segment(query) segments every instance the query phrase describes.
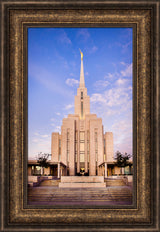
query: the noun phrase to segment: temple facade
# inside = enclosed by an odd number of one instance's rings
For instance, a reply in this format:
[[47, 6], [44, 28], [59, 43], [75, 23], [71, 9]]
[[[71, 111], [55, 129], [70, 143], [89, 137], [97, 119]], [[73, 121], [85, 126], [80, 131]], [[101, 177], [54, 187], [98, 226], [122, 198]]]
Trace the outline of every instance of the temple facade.
[[113, 132], [108, 132], [104, 133], [103, 128], [102, 122], [102, 118], [98, 118], [96, 114], [90, 114], [90, 98], [87, 94], [87, 88], [85, 87], [85, 83], [83, 63], [83, 54], [81, 51], [81, 58], [80, 81], [79, 86], [77, 90], [77, 94], [75, 97], [74, 114], [69, 114], [67, 118], [64, 118], [62, 123], [61, 130], [61, 134], [56, 132], [52, 132], [51, 145], [51, 163], [57, 164], [57, 176], [66, 175], [73, 176], [81, 174], [85, 175], [94, 176], [98, 175], [101, 176], [107, 176], [107, 163], [113, 163], [114, 159], [113, 144]]

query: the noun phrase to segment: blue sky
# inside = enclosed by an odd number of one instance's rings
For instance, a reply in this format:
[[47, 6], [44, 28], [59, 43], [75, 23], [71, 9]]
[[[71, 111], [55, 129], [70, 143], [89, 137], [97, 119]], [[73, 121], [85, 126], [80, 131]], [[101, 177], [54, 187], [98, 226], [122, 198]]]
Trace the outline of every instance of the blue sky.
[[28, 111], [29, 159], [37, 157], [38, 152], [51, 153], [51, 132], [60, 132], [60, 130], [63, 118], [70, 114], [74, 113], [74, 96], [76, 95], [80, 76], [80, 64], [81, 60], [80, 56], [79, 47], [84, 55], [84, 66], [85, 82], [90, 100], [91, 113], [96, 113], [98, 117], [102, 117], [104, 128], [104, 132], [112, 131], [114, 138], [114, 151], [126, 152], [132, 154], [132, 28], [28, 28]]

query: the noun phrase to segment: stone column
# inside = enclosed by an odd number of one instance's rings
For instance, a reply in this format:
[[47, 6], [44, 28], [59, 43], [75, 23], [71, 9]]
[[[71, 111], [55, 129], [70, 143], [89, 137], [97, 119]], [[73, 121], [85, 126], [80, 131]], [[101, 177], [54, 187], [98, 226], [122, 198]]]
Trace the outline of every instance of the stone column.
[[87, 144], [87, 130], [85, 130], [85, 146], [84, 144], [85, 148], [85, 172], [88, 172], [88, 157]]
[[98, 176], [102, 175], [100, 174], [101, 172], [101, 167], [100, 166], [96, 167], [98, 168]]
[[58, 161], [58, 171], [57, 169], [58, 174], [58, 178], [60, 178], [60, 163]]
[[[81, 172], [80, 171], [80, 143], [79, 130], [78, 130], [77, 134], [78, 132], [77, 137], [77, 173]], [[78, 126], [79, 128], [79, 125]]]
[[105, 161], [105, 178], [107, 178], [107, 163]]
[[43, 167], [41, 167], [41, 175], [43, 175]]

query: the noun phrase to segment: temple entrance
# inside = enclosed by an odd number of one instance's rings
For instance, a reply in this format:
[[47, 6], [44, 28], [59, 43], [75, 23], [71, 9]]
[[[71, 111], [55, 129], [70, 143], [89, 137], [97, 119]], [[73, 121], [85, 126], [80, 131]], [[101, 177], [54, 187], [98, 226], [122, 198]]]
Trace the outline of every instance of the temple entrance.
[[80, 173], [83, 177], [84, 176], [85, 170], [84, 168], [80, 168]]
[[50, 170], [50, 174], [53, 176], [57, 176], [57, 163], [56, 165], [52, 165]]

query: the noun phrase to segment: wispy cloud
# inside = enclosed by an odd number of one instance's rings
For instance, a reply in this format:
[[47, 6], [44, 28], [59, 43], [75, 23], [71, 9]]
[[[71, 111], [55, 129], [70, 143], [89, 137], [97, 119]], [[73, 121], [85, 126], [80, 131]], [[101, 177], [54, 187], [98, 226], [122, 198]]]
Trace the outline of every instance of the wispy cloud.
[[64, 44], [72, 44], [71, 40], [70, 39], [67, 35], [67, 34], [64, 30], [60, 30], [59, 33], [58, 37], [58, 41], [59, 41]]
[[120, 64], [126, 66], [126, 63], [122, 61], [121, 60]]
[[108, 73], [104, 76], [104, 79], [115, 80], [117, 79], [117, 82], [119, 79], [119, 83], [118, 81], [117, 84], [122, 84], [122, 79], [124, 83], [125, 81], [124, 82], [124, 77], [130, 78], [131, 76], [132, 78], [132, 63], [130, 64], [128, 64], [122, 61], [122, 62], [119, 63], [122, 65], [123, 65], [123, 69], [118, 72]]
[[60, 133], [61, 131], [61, 126], [56, 126], [55, 129], [55, 131]]
[[57, 114], [58, 116], [62, 114], [60, 112], [56, 112], [56, 116]]
[[122, 119], [122, 120], [115, 122], [112, 126], [112, 130], [114, 134], [115, 139], [114, 140], [114, 147], [115, 153], [118, 150], [124, 153], [127, 152], [131, 154], [132, 154], [132, 126], [131, 117], [127, 117], [129, 118], [125, 118], [125, 120]]
[[77, 33], [77, 37], [85, 42], [89, 39], [90, 35], [90, 34], [87, 28], [82, 28], [84, 29], [79, 29]]
[[37, 156], [40, 152], [45, 153], [49, 153], [50, 155], [51, 151], [51, 135], [43, 134], [45, 135], [41, 134], [38, 134], [37, 136], [29, 140], [29, 158], [36, 158]]
[[118, 150], [124, 152], [132, 153], [132, 88], [131, 84], [132, 70], [132, 64], [127, 64], [124, 62], [120, 64], [123, 65], [123, 69], [118, 72], [111, 73], [107, 73], [104, 78], [104, 80], [97, 81], [97, 86], [106, 86], [107, 89], [102, 90], [100, 93], [93, 93], [90, 98], [91, 102], [91, 110], [94, 114], [95, 111], [97, 115], [102, 118], [104, 126], [104, 131], [112, 131], [114, 136], [114, 149], [115, 153]]
[[75, 79], [71, 78], [73, 79], [70, 79], [68, 78], [65, 83], [69, 86], [73, 87], [74, 86], [76, 85], [76, 87], [79, 83], [79, 81]]
[[89, 51], [90, 54], [95, 53], [98, 49], [98, 47], [97, 46], [93, 46]]
[[114, 88], [110, 89], [101, 94], [92, 94], [91, 98], [91, 102], [92, 102], [96, 103], [101, 102], [105, 103], [105, 105], [110, 107], [126, 104], [130, 98], [129, 93], [125, 91], [127, 90], [124, 88]]
[[132, 41], [130, 41], [127, 43], [122, 45], [122, 53], [125, 53], [128, 49], [128, 48], [132, 43]]
[[132, 46], [132, 41], [123, 42], [121, 41], [122, 42], [117, 42], [108, 44], [108, 48], [112, 49], [114, 47], [120, 47], [121, 49], [122, 54], [126, 53], [128, 50], [130, 46], [131, 44]]
[[104, 98], [103, 94], [101, 94], [95, 93], [94, 95], [93, 93], [90, 99], [91, 102], [96, 103], [101, 102], [106, 103], [106, 99]]
[[68, 74], [72, 77], [75, 77], [75, 74], [72, 73]]
[[100, 90], [105, 88], [105, 87], [109, 85], [109, 82], [106, 80], [99, 80], [94, 83], [94, 87], [96, 87], [96, 89]]
[[34, 135], [38, 136], [40, 134], [37, 132], [35, 132]]
[[131, 64], [127, 66], [126, 69], [121, 71], [121, 75], [124, 77], [131, 77], [132, 75], [132, 64]]
[[[29, 78], [34, 78], [37, 82], [43, 86], [44, 90], [50, 91], [62, 95], [66, 95], [71, 94], [64, 88], [62, 84], [58, 83], [57, 79], [59, 78], [53, 74], [43, 67], [42, 66], [38, 66], [34, 64], [30, 64], [29, 67]], [[56, 80], [56, 85], [55, 83]]]
[[64, 109], [67, 110], [68, 110], [74, 107], [74, 105], [73, 104], [70, 104], [66, 105]]
[[49, 137], [49, 136], [45, 134], [46, 135], [41, 135], [42, 138], [46, 138]]
[[119, 78], [116, 82], [117, 85], [123, 85], [127, 83], [129, 81], [127, 79]]
[[117, 72], [113, 72], [115, 73], [107, 73], [104, 77], [104, 79], [109, 79], [114, 80], [120, 77], [120, 74]]

